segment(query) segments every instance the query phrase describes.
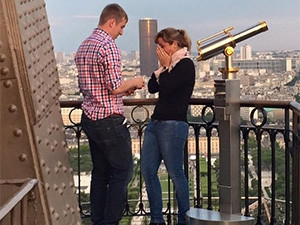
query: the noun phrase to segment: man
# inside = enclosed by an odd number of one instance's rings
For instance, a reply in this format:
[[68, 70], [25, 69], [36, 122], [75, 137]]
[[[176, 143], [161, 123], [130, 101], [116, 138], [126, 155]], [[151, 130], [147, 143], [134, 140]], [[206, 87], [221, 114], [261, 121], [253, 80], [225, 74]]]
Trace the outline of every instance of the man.
[[94, 225], [99, 225], [118, 224], [123, 212], [125, 204], [127, 186], [132, 176], [132, 163], [131, 140], [129, 130], [127, 129], [125, 117], [123, 116], [124, 108], [122, 96], [131, 94], [137, 89], [141, 89], [145, 83], [140, 76], [127, 81], [122, 81], [121, 70], [121, 57], [120, 50], [114, 41], [118, 36], [123, 34], [123, 30], [128, 21], [128, 17], [125, 11], [117, 4], [109, 4], [103, 10], [101, 14], [98, 26], [93, 32], [80, 46], [75, 56], [75, 60], [78, 71], [78, 77], [79, 87], [84, 97], [82, 105], [83, 112], [81, 123], [82, 127], [88, 138], [89, 142], [93, 165], [90, 196], [91, 204], [91, 218]]

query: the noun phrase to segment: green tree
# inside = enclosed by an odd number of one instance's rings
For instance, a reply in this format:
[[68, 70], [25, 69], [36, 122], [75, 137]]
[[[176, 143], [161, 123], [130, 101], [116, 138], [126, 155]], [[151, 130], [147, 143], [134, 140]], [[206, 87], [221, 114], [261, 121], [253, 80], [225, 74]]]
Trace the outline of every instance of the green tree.
[[[84, 144], [80, 146], [80, 171], [83, 172], [90, 172], [92, 169], [92, 163], [90, 154], [89, 145], [88, 144]], [[73, 147], [71, 148], [70, 149], [70, 157], [71, 167], [73, 168], [74, 172], [78, 173], [78, 149], [77, 147]]]

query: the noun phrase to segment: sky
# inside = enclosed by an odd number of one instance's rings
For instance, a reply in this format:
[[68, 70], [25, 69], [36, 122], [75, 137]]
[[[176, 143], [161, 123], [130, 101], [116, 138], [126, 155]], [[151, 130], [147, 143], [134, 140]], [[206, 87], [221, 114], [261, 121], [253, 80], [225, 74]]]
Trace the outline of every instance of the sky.
[[113, 1], [103, 0], [45, 0], [50, 29], [55, 52], [63, 51], [67, 54], [76, 51], [83, 40], [90, 35], [97, 26], [102, 9], [108, 4], [113, 3], [117, 3], [121, 5], [128, 15], [129, 20], [124, 30], [123, 35], [118, 37], [116, 41], [121, 50], [125, 50], [129, 53], [133, 50], [139, 50], [139, 20], [143, 18], [149, 18], [156, 19], [158, 24], [158, 31], [167, 27], [173, 27], [179, 29], [185, 29], [191, 38], [192, 42], [192, 52], [197, 52], [197, 41], [217, 33], [230, 26], [235, 27], [231, 32], [233, 35], [247, 29], [261, 21], [266, 21], [269, 30], [259, 34], [237, 44], [236, 49], [246, 44], [250, 45], [253, 51], [273, 51], [300, 50], [300, 0], [167, 0], [152, 1], [150, 0], [117, 0]]

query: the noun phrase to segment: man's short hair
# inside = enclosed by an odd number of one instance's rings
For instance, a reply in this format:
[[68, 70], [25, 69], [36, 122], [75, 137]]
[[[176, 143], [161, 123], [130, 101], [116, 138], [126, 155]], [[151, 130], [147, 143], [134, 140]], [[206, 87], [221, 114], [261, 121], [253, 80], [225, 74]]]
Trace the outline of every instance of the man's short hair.
[[113, 19], [115, 19], [117, 23], [121, 22], [124, 17], [128, 23], [128, 16], [124, 10], [121, 6], [115, 3], [113, 4], [108, 4], [103, 10], [100, 16], [99, 25], [101, 25], [105, 24], [108, 20]]

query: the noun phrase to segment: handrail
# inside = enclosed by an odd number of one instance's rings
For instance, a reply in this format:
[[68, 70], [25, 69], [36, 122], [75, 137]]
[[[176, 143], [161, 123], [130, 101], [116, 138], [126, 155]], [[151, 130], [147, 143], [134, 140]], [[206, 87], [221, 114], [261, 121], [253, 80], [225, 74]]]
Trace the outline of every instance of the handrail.
[[300, 103], [293, 101], [291, 103], [290, 101], [291, 109], [293, 109], [295, 112], [296, 110], [299, 115], [300, 113]]
[[33, 188], [38, 182], [38, 180], [36, 179], [31, 179], [27, 179], [6, 180], [0, 180], [0, 185], [8, 184], [11, 185], [11, 184], [18, 185], [22, 184], [19, 191], [18, 191], [7, 201], [1, 206], [0, 207], [0, 221], [20, 202]]
[[[249, 107], [253, 106], [258, 107], [263, 107], [282, 108], [289, 108], [298, 111], [300, 114], [300, 104], [294, 101], [289, 101], [267, 100], [241, 100], [240, 104], [242, 108], [243, 107]], [[126, 97], [123, 101], [125, 106], [147, 105], [153, 105], [157, 102], [157, 98], [137, 99], [126, 99]], [[189, 102], [190, 105], [196, 105], [200, 104], [209, 105], [213, 105], [214, 103], [214, 98], [191, 98]], [[81, 106], [82, 100], [80, 99], [78, 100], [71, 100], [73, 101], [65, 100], [61, 100], [60, 103], [61, 107], [73, 107], [80, 108]]]

